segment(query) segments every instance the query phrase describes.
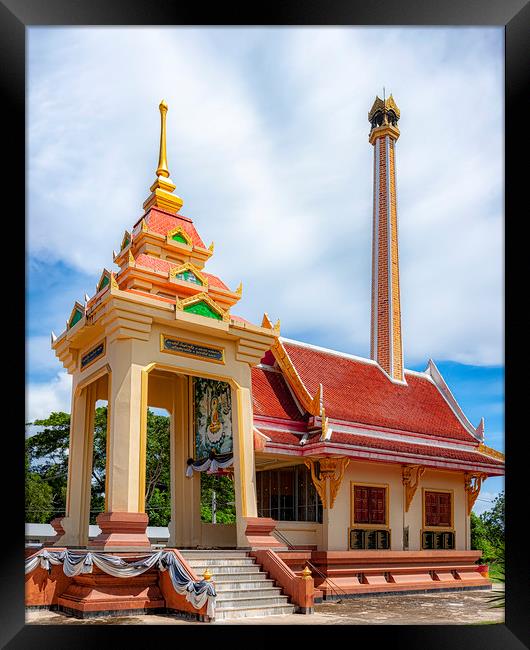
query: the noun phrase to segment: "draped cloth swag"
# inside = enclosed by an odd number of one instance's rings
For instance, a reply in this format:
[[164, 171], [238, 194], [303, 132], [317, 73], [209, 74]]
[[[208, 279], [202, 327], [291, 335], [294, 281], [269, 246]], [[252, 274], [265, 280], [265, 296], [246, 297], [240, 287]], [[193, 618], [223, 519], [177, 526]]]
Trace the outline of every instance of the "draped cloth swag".
[[135, 577], [147, 571], [156, 565], [160, 571], [168, 570], [174, 590], [181, 595], [185, 595], [187, 600], [194, 608], [201, 609], [207, 601], [207, 615], [211, 618], [215, 618], [215, 608], [216, 592], [213, 583], [204, 580], [195, 581], [174, 553], [167, 551], [159, 551], [133, 562], [125, 562], [122, 558], [102, 553], [94, 552], [81, 553], [67, 550], [59, 551], [49, 551], [45, 549], [28, 558], [25, 562], [25, 575], [29, 574], [39, 566], [49, 571], [51, 565], [63, 565], [64, 574], [71, 577], [84, 573], [92, 573], [94, 564], [102, 571], [112, 576], [122, 578]]
[[189, 478], [193, 476], [193, 471], [202, 472], [207, 471], [210, 473], [214, 473], [219, 469], [225, 469], [233, 464], [233, 453], [226, 453], [228, 454], [211, 455], [207, 458], [194, 461], [190, 458], [187, 462], [186, 476]]

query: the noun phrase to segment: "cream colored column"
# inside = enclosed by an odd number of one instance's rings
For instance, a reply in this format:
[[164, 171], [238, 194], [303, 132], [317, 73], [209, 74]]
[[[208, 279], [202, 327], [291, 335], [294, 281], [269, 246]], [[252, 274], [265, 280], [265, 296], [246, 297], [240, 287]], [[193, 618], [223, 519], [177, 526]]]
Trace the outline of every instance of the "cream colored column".
[[[192, 478], [186, 477], [187, 459], [193, 455], [192, 439], [193, 441], [192, 420], [190, 413], [189, 392], [190, 377], [178, 376], [173, 379], [173, 402], [170, 435], [171, 473], [171, 518], [169, 546], [178, 547], [192, 547], [200, 544], [200, 506], [196, 504], [198, 496], [200, 502], [200, 477], [196, 472]], [[197, 525], [197, 507], [199, 512]]]
[[110, 347], [108, 355], [112, 371], [111, 393], [109, 397], [110, 409], [108, 480], [107, 512], [144, 513], [145, 467], [145, 441], [141, 441], [141, 416], [145, 417], [147, 396], [146, 389], [142, 395], [142, 366], [134, 362], [134, 340], [117, 340]]
[[96, 396], [96, 387], [94, 383], [81, 390], [77, 390], [73, 385], [72, 397], [69, 452], [66, 509], [66, 516], [62, 519], [61, 524], [64, 530], [64, 534], [54, 545], [59, 546], [86, 546], [88, 542], [89, 515], [90, 507], [94, 420]]
[[234, 446], [234, 473], [237, 543], [238, 548], [248, 546], [245, 534], [246, 526], [245, 517], [257, 517], [257, 510], [255, 480], [255, 461], [254, 457], [252, 400], [249, 388], [239, 387], [232, 391], [233, 398]]

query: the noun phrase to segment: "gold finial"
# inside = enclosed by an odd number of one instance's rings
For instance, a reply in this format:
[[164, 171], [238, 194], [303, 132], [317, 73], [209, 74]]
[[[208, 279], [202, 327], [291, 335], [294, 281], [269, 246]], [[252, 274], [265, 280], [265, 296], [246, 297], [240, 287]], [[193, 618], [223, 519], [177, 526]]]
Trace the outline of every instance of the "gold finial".
[[204, 571], [203, 577], [205, 581], [210, 581], [212, 577], [212, 575], [210, 572], [208, 568], [206, 568], [205, 573]]
[[307, 564], [302, 572], [302, 575], [303, 579], [307, 580], [312, 578], [312, 575], [311, 570], [310, 570], [308, 565]]
[[167, 163], [166, 140], [166, 115], [168, 110], [168, 106], [164, 99], [162, 100], [159, 106], [161, 117], [161, 123], [160, 146], [158, 167], [156, 171], [156, 176], [163, 176], [169, 179], [169, 171]]
[[235, 292], [237, 295], [241, 296], [242, 294], [243, 286], [242, 281], [241, 281]]
[[133, 266], [135, 264], [135, 260], [133, 255], [130, 249], [129, 248], [128, 259], [129, 266]]
[[212, 255], [214, 251], [214, 243], [213, 240], [208, 248], [209, 251]]

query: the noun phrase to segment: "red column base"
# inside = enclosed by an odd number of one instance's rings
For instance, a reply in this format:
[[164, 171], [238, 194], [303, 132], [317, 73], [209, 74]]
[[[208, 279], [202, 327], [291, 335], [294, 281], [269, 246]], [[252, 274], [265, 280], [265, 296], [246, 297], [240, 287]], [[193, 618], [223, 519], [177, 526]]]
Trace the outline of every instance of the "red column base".
[[148, 515], [144, 513], [111, 512], [99, 514], [96, 520], [98, 525], [101, 529], [101, 533], [91, 541], [88, 548], [99, 551], [126, 551], [151, 550], [151, 544], [147, 536], [146, 531], [148, 520]]
[[287, 550], [287, 546], [274, 537], [272, 533], [276, 527], [277, 522], [271, 518], [251, 517], [244, 518], [247, 524], [245, 533], [250, 549], [264, 549]]

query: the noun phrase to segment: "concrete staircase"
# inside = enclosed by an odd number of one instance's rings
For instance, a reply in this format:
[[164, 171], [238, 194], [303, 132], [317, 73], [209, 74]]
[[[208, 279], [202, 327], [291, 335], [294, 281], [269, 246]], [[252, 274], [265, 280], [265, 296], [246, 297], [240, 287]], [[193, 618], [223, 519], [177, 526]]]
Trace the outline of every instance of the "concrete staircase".
[[274, 586], [273, 580], [267, 578], [267, 575], [247, 552], [234, 550], [227, 551], [211, 550], [180, 550], [182, 555], [199, 578], [203, 575], [207, 568], [211, 574], [217, 593], [216, 606], [216, 621], [253, 617], [264, 617], [285, 615], [294, 613], [294, 606], [288, 602], [287, 596], [281, 594], [281, 589]]

